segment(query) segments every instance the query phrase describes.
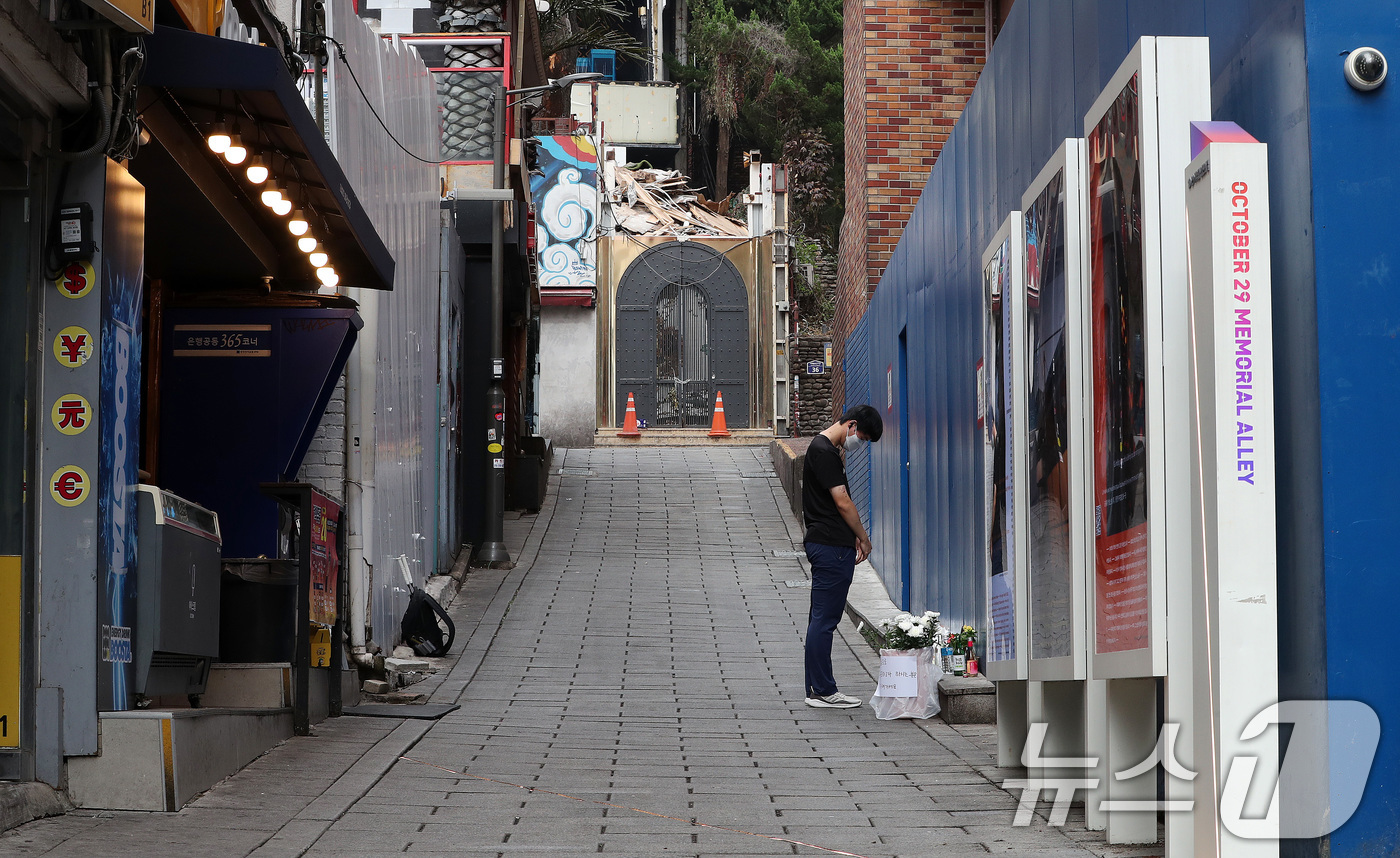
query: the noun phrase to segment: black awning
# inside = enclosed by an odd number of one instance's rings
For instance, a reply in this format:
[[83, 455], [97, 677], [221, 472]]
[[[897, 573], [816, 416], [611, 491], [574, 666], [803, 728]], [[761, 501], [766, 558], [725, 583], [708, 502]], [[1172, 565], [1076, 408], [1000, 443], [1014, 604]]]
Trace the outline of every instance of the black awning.
[[[272, 48], [158, 26], [145, 41], [148, 55], [139, 107], [145, 124], [169, 157], [135, 158], [130, 167], [156, 197], [172, 169], [182, 174], [170, 184], [199, 194], [183, 193], [166, 220], [191, 217], [190, 231], [196, 231], [199, 215], [184, 208], [191, 196], [204, 196], [225, 223], [222, 228], [243, 245], [240, 259], [287, 284], [316, 285], [314, 272], [281, 219], [259, 202], [260, 189], [243, 179], [245, 164], [233, 168], [207, 149], [203, 135], [220, 116], [232, 127], [236, 123], [251, 156], [271, 157], [270, 172], [298, 207], [307, 209], [313, 232], [327, 251], [344, 287], [392, 289], [395, 263], [310, 113], [281, 56]], [[175, 254], [170, 265], [179, 268], [182, 258]]]

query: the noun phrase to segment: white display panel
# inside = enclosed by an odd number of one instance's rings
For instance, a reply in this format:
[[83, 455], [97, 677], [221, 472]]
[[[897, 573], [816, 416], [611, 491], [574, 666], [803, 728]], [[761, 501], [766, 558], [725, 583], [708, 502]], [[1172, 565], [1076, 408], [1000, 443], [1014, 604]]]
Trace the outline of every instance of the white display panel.
[[1073, 680], [1087, 677], [1086, 594], [1090, 582], [1088, 495], [1085, 370], [1086, 316], [1084, 248], [1086, 151], [1084, 139], [1065, 139], [1021, 198], [1025, 240], [1026, 442], [1027, 618], [1030, 680]]
[[1178, 178], [1189, 162], [1189, 122], [1210, 119], [1208, 39], [1145, 37], [1138, 42], [1085, 116], [1088, 222], [1085, 257], [1088, 263], [1089, 356], [1087, 372], [1090, 497], [1089, 673], [1094, 679], [1167, 675], [1167, 599], [1185, 609], [1189, 604], [1190, 511], [1188, 426], [1179, 416], [1188, 412], [1187, 288], [1184, 187]]
[[1267, 815], [1267, 794], [1243, 804], [1216, 800], [1219, 785], [1230, 783], [1232, 765], [1243, 759], [1255, 760], [1254, 783], [1274, 783], [1279, 765], [1277, 736], [1270, 732], [1245, 741], [1250, 721], [1278, 700], [1276, 520], [1270, 225], [1267, 150], [1231, 123], [1204, 123], [1196, 127], [1209, 143], [1186, 171], [1190, 243], [1193, 495], [1196, 499], [1193, 580], [1194, 701], [1195, 839], [1197, 849], [1218, 843], [1222, 855], [1278, 856], [1279, 808]]
[[1025, 483], [1025, 437], [1024, 236], [1021, 212], [1010, 213], [982, 256], [983, 329], [982, 396], [985, 412], [983, 421], [984, 461], [984, 552], [988, 612], [985, 637], [985, 674], [994, 680], [1025, 679], [1027, 675], [1026, 630], [1026, 541], [1023, 487]]

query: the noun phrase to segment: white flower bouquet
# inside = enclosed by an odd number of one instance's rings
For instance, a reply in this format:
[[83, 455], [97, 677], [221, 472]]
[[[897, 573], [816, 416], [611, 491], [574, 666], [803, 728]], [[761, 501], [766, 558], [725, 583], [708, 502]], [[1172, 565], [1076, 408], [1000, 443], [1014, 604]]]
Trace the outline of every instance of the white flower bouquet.
[[878, 720], [890, 720], [900, 718], [926, 719], [938, 714], [937, 684], [943, 673], [935, 657], [936, 650], [946, 641], [946, 631], [939, 622], [937, 612], [928, 611], [918, 617], [904, 612], [879, 623], [886, 647], [879, 650], [881, 658], [880, 677], [870, 703]]
[[938, 620], [939, 614], [932, 611], [927, 611], [920, 616], [903, 613], [881, 621], [881, 633], [888, 648], [898, 650], [912, 650], [943, 645], [945, 632]]

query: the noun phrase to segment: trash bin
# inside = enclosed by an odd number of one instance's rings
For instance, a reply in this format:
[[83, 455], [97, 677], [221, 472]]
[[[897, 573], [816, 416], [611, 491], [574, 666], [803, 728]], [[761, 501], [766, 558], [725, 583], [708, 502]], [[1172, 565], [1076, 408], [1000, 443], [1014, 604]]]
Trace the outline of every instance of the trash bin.
[[294, 657], [297, 571], [295, 561], [254, 558], [224, 560], [221, 578], [222, 588], [222, 607], [219, 636], [221, 661], [235, 663], [291, 662]]

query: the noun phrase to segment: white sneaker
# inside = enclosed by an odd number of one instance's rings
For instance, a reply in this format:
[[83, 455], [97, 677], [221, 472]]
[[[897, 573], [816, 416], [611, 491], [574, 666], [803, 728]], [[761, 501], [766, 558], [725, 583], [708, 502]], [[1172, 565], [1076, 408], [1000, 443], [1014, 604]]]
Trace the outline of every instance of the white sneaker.
[[855, 708], [862, 705], [862, 700], [842, 693], [838, 691], [826, 696], [807, 697], [805, 701], [807, 705], [816, 708]]

